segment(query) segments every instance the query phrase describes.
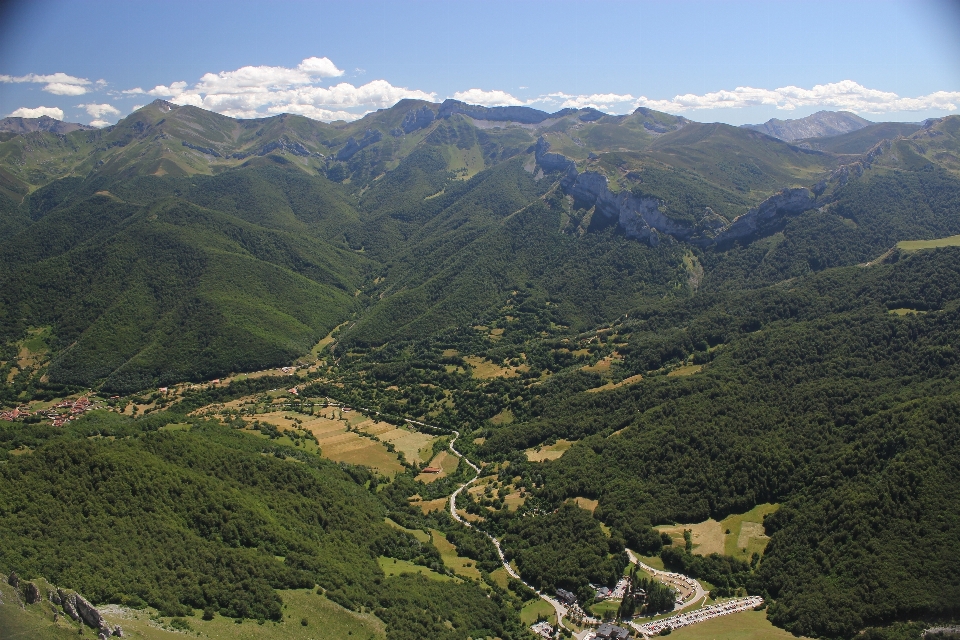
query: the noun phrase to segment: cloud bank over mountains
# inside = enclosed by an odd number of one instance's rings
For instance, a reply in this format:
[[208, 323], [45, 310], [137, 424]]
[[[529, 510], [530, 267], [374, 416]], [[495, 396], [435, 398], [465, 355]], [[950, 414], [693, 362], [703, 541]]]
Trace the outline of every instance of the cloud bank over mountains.
[[140, 88], [123, 91], [127, 95], [144, 94], [167, 99], [176, 104], [193, 105], [237, 118], [252, 118], [283, 113], [295, 113], [321, 120], [355, 120], [373, 109], [387, 107], [404, 98], [436, 100], [437, 94], [395, 86], [384, 80], [377, 80], [358, 86], [345, 82], [330, 86], [319, 86], [323, 79], [341, 77], [345, 73], [327, 58], [312, 57], [303, 60], [296, 68], [261, 66], [246, 66], [236, 70], [204, 74], [198, 83], [190, 87], [183, 81], [172, 83], [168, 86], [159, 85], [147, 91]]
[[[194, 85], [181, 80], [147, 89], [137, 87], [120, 91], [106, 91], [107, 83], [60, 73], [47, 75], [29, 74], [22, 76], [0, 75], [0, 83], [20, 83], [42, 84], [41, 91], [68, 98], [98, 91], [114, 101], [137, 97], [164, 98], [176, 104], [196, 106], [233, 117], [254, 118], [286, 113], [294, 113], [325, 121], [357, 119], [376, 109], [388, 107], [405, 98], [439, 101], [446, 97], [434, 92], [395, 86], [381, 78], [358, 86], [346, 81], [333, 82], [346, 74], [327, 57], [308, 57], [294, 67], [270, 66], [245, 66], [234, 70], [206, 73]], [[529, 106], [547, 110], [590, 107], [609, 113], [629, 113], [641, 106], [677, 114], [717, 109], [772, 108], [788, 112], [807, 107], [846, 110], [865, 115], [928, 111], [955, 112], [960, 104], [960, 91], [939, 91], [916, 97], [904, 97], [892, 92], [869, 88], [850, 79], [806, 88], [789, 86], [772, 89], [742, 87], [705, 93], [677, 95], [670, 99], [612, 93], [578, 94], [555, 92], [522, 99], [505, 90], [473, 88], [455, 92], [451, 97], [468, 103], [489, 106]], [[105, 126], [129, 108], [106, 103], [76, 104], [90, 115], [94, 126]], [[64, 118], [61, 107], [21, 107], [11, 114], [30, 118], [42, 115]]]

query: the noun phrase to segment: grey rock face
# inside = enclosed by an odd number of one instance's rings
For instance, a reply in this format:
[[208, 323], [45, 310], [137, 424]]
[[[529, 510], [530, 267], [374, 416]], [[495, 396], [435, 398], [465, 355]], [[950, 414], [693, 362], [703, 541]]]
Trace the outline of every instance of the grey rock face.
[[65, 613], [72, 619], [76, 621], [80, 621], [80, 616], [76, 608], [76, 600], [77, 598], [75, 594], [67, 594], [62, 589], [58, 589], [60, 600]]
[[775, 227], [779, 225], [786, 216], [796, 215], [816, 207], [816, 195], [808, 188], [793, 188], [782, 190], [764, 201], [757, 207], [734, 219], [730, 226], [716, 237], [717, 244], [728, 244], [740, 240], [744, 240]]
[[408, 111], [401, 124], [401, 128], [404, 133], [411, 133], [429, 126], [434, 120], [436, 116], [432, 110], [426, 106], [419, 107], [419, 109]]
[[18, 588], [19, 584], [19, 578], [15, 572], [11, 572], [8, 577], [7, 581], [9, 585], [15, 587], [13, 588]]
[[796, 215], [817, 206], [816, 196], [809, 188], [785, 189], [767, 199], [757, 207], [740, 216], [728, 225], [726, 220], [707, 207], [699, 221], [694, 225], [668, 217], [661, 209], [661, 202], [653, 196], [638, 196], [625, 190], [615, 195], [609, 188], [607, 178], [601, 174], [589, 171], [579, 174], [572, 167], [560, 182], [564, 192], [582, 205], [595, 207], [595, 213], [615, 221], [627, 237], [646, 242], [655, 247], [663, 238], [681, 240], [700, 247], [728, 244], [747, 239], [777, 227], [788, 216]]
[[352, 137], [348, 139], [346, 145], [337, 153], [336, 158], [339, 161], [345, 161], [350, 159], [358, 152], [364, 148], [377, 142], [382, 139], [382, 133], [378, 130], [373, 130], [367, 129], [359, 141]]
[[550, 144], [542, 135], [538, 140], [535, 149], [535, 157], [539, 165], [547, 172], [558, 171], [576, 171], [575, 163], [561, 154], [549, 152]]
[[77, 593], [75, 603], [77, 612], [82, 620], [89, 626], [96, 629], [102, 629], [107, 628], [107, 624], [97, 609], [83, 597]]
[[27, 604], [35, 604], [41, 601], [40, 589], [35, 584], [30, 582], [24, 584], [23, 592]]
[[652, 246], [656, 246], [661, 240], [659, 233], [664, 233], [682, 240], [692, 240], [695, 231], [692, 227], [668, 218], [660, 209], [660, 200], [650, 196], [639, 197], [628, 191], [622, 191], [615, 195], [609, 188], [607, 178], [601, 174], [589, 171], [576, 175], [575, 170], [565, 176], [561, 183], [566, 193], [582, 204], [596, 207], [596, 212], [609, 220], [616, 220], [618, 225], [627, 237], [647, 242]]

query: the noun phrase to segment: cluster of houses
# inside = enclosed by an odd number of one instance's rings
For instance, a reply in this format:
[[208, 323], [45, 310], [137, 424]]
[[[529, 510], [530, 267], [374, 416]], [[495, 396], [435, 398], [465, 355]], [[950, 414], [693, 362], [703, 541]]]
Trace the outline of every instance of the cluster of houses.
[[0, 420], [13, 421], [32, 416], [38, 416], [45, 417], [53, 421], [53, 426], [59, 427], [77, 418], [85, 412], [95, 409], [97, 405], [86, 397], [81, 397], [75, 400], [65, 400], [49, 408], [32, 412], [24, 407], [18, 407], [8, 411], [0, 412]]

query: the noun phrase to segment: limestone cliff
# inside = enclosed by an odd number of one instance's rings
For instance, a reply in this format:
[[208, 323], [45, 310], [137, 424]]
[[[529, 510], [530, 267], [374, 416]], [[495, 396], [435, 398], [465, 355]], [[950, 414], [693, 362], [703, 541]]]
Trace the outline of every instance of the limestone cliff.
[[737, 242], [743, 242], [772, 231], [783, 224], [787, 216], [794, 216], [818, 206], [817, 195], [807, 187], [783, 189], [729, 223], [707, 207], [695, 223], [673, 219], [664, 213], [660, 200], [652, 196], [638, 195], [626, 190], [615, 193], [609, 188], [607, 177], [594, 171], [577, 172], [576, 163], [560, 154], [549, 152], [549, 143], [541, 136], [535, 148], [535, 156], [543, 171], [563, 171], [560, 187], [581, 206], [595, 208], [595, 213], [616, 224], [627, 237], [646, 242], [653, 246], [658, 245], [663, 235], [701, 247], [724, 246]]

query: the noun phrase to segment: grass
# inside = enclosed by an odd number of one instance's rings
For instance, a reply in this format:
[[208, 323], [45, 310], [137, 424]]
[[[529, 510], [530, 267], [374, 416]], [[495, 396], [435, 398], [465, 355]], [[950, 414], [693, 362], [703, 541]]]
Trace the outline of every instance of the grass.
[[703, 369], [702, 365], [685, 365], [673, 370], [668, 373], [668, 377], [684, 376], [691, 375], [697, 373]]
[[429, 542], [432, 536], [421, 530], [409, 529], [402, 526], [389, 518], [385, 518], [385, 522], [390, 526], [408, 533], [421, 542]]
[[426, 483], [430, 483], [440, 478], [445, 477], [455, 472], [459, 463], [459, 459], [449, 451], [443, 450], [433, 457], [429, 464], [432, 467], [442, 469], [441, 473], [422, 473], [416, 476], [416, 480]]
[[447, 581], [454, 580], [454, 578], [433, 571], [428, 568], [402, 560], [380, 556], [377, 561], [387, 578], [404, 574], [420, 574], [432, 580], [441, 581]]
[[589, 389], [586, 392], [594, 393], [618, 388], [631, 385], [639, 382], [643, 380], [643, 374], [638, 374], [624, 379], [616, 383], [610, 382], [600, 387]]
[[767, 620], [765, 611], [747, 611], [717, 618], [673, 631], [670, 637], [679, 640], [797, 640], [797, 636], [775, 627]]
[[463, 359], [471, 368], [473, 377], [481, 379], [488, 379], [500, 377], [514, 377], [525, 371], [529, 370], [528, 366], [524, 364], [514, 367], [503, 367], [494, 363], [477, 356], [468, 356]]
[[552, 625], [556, 626], [556, 613], [553, 607], [543, 599], [538, 598], [532, 601], [522, 608], [520, 615], [521, 622], [526, 626], [530, 626], [536, 622], [538, 617], [542, 615]]
[[621, 602], [622, 601], [616, 600], [617, 601], [605, 600], [590, 606], [590, 609], [596, 617], [603, 618], [604, 613], [610, 612], [615, 615], [619, 609]]
[[561, 457], [572, 445], [574, 442], [561, 439], [554, 444], [530, 449], [526, 450], [526, 454], [529, 461], [534, 462], [541, 462], [547, 460], [554, 460]]
[[583, 509], [589, 511], [593, 513], [598, 505], [598, 500], [590, 499], [583, 497], [577, 497], [572, 500], [578, 506]]
[[[122, 626], [126, 638], [150, 640], [173, 640], [186, 637], [201, 637], [216, 640], [283, 640], [332, 640], [348, 637], [364, 640], [385, 638], [384, 624], [373, 615], [351, 612], [319, 595], [313, 589], [277, 591], [284, 601], [283, 618], [282, 622], [266, 622], [261, 625], [254, 621], [247, 620], [238, 625], [233, 619], [216, 615], [213, 620], [203, 621], [198, 613], [184, 619], [193, 632], [176, 631], [170, 626], [171, 618], [159, 618], [153, 609], [135, 610], [108, 605], [98, 607], [111, 626]], [[46, 601], [19, 609], [13, 590], [4, 580], [0, 590], [4, 604], [0, 606], [0, 636], [5, 640], [49, 639], [56, 640], [78, 637], [79, 624], [62, 615], [53, 623], [51, 604]], [[82, 637], [91, 637], [92, 630], [85, 627]], [[307, 626], [300, 624], [303, 619], [307, 620]]]
[[458, 555], [455, 546], [447, 540], [445, 534], [432, 528], [431, 533], [431, 537], [433, 544], [441, 554], [441, 558], [445, 566], [454, 571], [456, 574], [464, 577], [481, 581], [482, 577], [473, 560]]
[[748, 561], [754, 552], [762, 554], [769, 540], [764, 532], [762, 524], [764, 516], [777, 510], [780, 505], [767, 503], [760, 505], [743, 514], [733, 514], [718, 522], [712, 519], [699, 523], [655, 527], [661, 532], [667, 533], [674, 539], [674, 545], [684, 546], [683, 530], [688, 529], [692, 530], [693, 553], [703, 555], [714, 553], [726, 554]]
[[720, 523], [723, 531], [730, 530], [730, 535], [725, 535], [724, 553], [743, 559], [748, 560], [755, 551], [762, 555], [769, 539], [764, 533], [762, 525], [764, 516], [774, 512], [778, 509], [780, 505], [767, 503], [758, 506], [743, 514], [729, 516]]
[[951, 246], [960, 246], [960, 234], [940, 239], [928, 240], [902, 241], [897, 243], [897, 247], [903, 251], [910, 252], [926, 249], [939, 248]]
[[888, 312], [892, 315], [903, 316], [909, 315], [922, 314], [927, 313], [924, 311], [906, 308], [898, 308], [896, 309], [892, 309]]

